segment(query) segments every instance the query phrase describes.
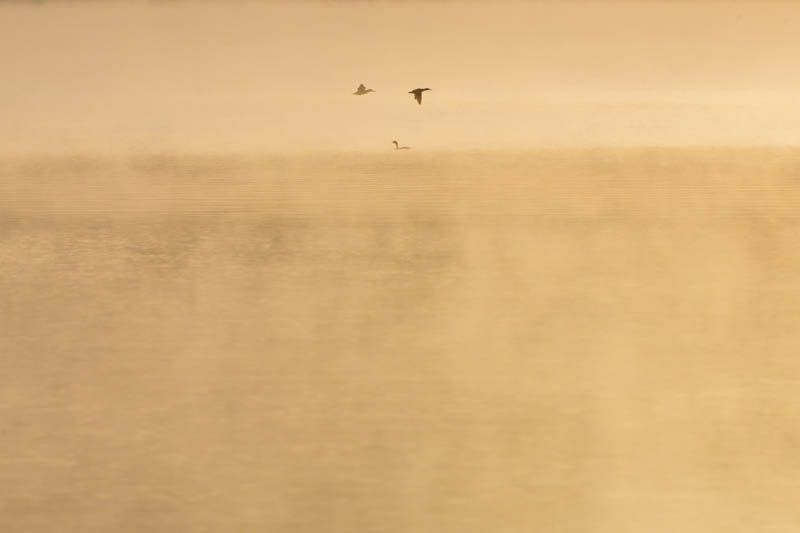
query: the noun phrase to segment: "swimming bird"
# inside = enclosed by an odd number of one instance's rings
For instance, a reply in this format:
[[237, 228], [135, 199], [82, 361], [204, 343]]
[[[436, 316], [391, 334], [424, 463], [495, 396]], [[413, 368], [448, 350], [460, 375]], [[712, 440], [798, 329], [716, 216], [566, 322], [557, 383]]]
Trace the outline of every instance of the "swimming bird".
[[392, 142], [394, 143], [396, 147], [395, 149], [398, 150], [410, 150], [411, 148], [412, 147], [406, 146], [400, 146], [398, 142], [399, 141], [394, 140]]
[[377, 92], [372, 89], [367, 89], [363, 83], [358, 86], [357, 91], [351, 94], [356, 95], [363, 95], [367, 94], [371, 92]]
[[428, 88], [418, 88], [408, 92], [410, 93], [408, 94], [413, 94], [415, 98], [419, 105], [421, 105], [422, 101], [422, 94], [424, 91], [428, 91], [432, 89]]

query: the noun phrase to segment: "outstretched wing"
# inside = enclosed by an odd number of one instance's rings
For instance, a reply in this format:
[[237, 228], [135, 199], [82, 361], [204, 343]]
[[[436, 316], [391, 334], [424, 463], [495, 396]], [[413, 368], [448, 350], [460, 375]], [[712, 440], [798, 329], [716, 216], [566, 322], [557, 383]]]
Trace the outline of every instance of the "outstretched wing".
[[421, 105], [422, 101], [422, 92], [420, 91], [416, 91], [415, 93], [414, 91], [414, 96], [419, 105]]

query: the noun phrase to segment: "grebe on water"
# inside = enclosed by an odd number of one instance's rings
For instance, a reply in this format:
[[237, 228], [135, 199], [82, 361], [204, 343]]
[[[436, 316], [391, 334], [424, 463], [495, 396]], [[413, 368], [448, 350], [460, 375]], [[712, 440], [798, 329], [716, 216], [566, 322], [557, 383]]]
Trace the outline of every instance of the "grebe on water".
[[394, 149], [399, 150], [408, 150], [412, 149], [408, 146], [400, 146], [398, 142], [399, 141], [393, 140], [395, 141], [391, 141], [395, 144], [396, 148]]

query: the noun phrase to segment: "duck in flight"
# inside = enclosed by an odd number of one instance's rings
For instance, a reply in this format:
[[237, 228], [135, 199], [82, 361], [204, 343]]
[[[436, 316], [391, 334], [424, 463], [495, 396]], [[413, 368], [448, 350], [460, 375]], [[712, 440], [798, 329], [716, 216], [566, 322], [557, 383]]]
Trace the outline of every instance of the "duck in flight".
[[424, 91], [428, 91], [432, 89], [428, 88], [418, 88], [408, 92], [410, 93], [408, 94], [413, 94], [415, 98], [419, 105], [421, 105], [422, 101], [422, 94]]
[[358, 86], [357, 91], [351, 94], [356, 95], [363, 95], [367, 94], [371, 92], [377, 92], [372, 89], [367, 89], [363, 83]]
[[412, 149], [408, 146], [400, 146], [398, 142], [399, 141], [394, 140], [392, 141], [396, 148], [394, 149], [399, 150], [409, 150]]

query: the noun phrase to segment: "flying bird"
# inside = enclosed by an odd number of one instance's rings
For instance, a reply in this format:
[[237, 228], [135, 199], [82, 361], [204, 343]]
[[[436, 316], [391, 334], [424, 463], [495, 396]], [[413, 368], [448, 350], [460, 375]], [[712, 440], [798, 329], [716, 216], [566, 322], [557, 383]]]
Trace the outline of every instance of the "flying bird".
[[377, 92], [372, 89], [367, 89], [363, 83], [358, 86], [357, 91], [351, 94], [356, 95], [363, 95], [367, 94], [371, 92]]
[[421, 105], [422, 101], [422, 93], [425, 91], [432, 90], [429, 88], [418, 88], [408, 92], [410, 93], [408, 94], [413, 94], [415, 98], [419, 105]]
[[396, 148], [394, 149], [399, 150], [409, 150], [412, 149], [408, 146], [400, 146], [398, 142], [399, 141], [394, 140], [392, 141]]

